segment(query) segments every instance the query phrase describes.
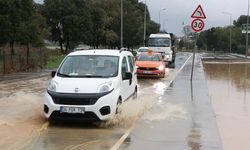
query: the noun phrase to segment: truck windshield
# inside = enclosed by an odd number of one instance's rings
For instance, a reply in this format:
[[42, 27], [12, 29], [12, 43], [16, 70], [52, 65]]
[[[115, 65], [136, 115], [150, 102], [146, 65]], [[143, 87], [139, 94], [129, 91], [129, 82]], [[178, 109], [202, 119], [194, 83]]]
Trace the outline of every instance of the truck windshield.
[[63, 77], [73, 77], [100, 78], [114, 77], [117, 76], [118, 72], [118, 67], [119, 57], [115, 56], [109, 56], [91, 55], [81, 55], [77, 56], [68, 56], [64, 61], [59, 70], [57, 75]]
[[149, 45], [148, 43], [149, 47], [169, 47], [170, 45], [170, 39], [166, 38], [150, 38], [149, 41]]

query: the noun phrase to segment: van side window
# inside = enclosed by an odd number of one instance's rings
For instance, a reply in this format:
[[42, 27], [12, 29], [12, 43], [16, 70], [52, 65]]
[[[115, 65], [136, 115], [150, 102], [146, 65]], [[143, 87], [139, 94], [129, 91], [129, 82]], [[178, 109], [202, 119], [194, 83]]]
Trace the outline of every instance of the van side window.
[[133, 72], [134, 70], [134, 60], [132, 56], [128, 56], [129, 65], [130, 67], [130, 71]]
[[127, 71], [128, 73], [128, 66], [127, 61], [125, 56], [122, 61], [122, 75], [124, 75]]

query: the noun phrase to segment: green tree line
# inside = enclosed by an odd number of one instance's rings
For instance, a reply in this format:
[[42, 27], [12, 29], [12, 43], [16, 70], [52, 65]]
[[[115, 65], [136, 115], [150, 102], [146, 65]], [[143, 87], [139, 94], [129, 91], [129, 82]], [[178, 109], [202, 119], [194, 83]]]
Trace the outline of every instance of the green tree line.
[[244, 55], [245, 51], [246, 35], [241, 33], [241, 28], [243, 24], [246, 24], [247, 20], [247, 16], [242, 15], [236, 20], [234, 20], [233, 25], [225, 27], [213, 27], [200, 33], [198, 38], [197, 43], [198, 48], [209, 50], [220, 51], [229, 52], [230, 48], [230, 29], [231, 31], [231, 38], [232, 52], [243, 53]]
[[[0, 0], [0, 46], [9, 46], [11, 50], [11, 54], [15, 55], [15, 45], [25, 45], [27, 48], [27, 57], [29, 53], [30, 46], [35, 47], [40, 47], [44, 45], [44, 40], [47, 39], [53, 41], [58, 42], [61, 48], [61, 53], [67, 53], [77, 45], [80, 44], [86, 44], [96, 48], [100, 47], [119, 48], [120, 44], [120, 0], [44, 0], [44, 4], [37, 4], [32, 1], [34, 0]], [[124, 46], [131, 48], [135, 46], [143, 45], [143, 29], [144, 11], [145, 5], [137, 0], [124, 0]], [[151, 33], [159, 32], [159, 25], [151, 20], [148, 9], [147, 10], [147, 36]]]

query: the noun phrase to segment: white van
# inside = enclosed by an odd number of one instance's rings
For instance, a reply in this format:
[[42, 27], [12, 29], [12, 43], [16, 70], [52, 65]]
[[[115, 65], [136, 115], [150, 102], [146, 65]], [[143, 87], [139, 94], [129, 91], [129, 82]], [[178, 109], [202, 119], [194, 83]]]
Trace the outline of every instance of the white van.
[[46, 98], [44, 102], [44, 116], [52, 120], [60, 118], [79, 119], [89, 121], [108, 120], [116, 113], [118, 105], [122, 103], [132, 96], [136, 96], [137, 92], [137, 80], [135, 62], [132, 53], [128, 51], [110, 50], [86, 50], [82, 51], [78, 51], [71, 53], [64, 59], [56, 72], [52, 72], [52, 79], [49, 84], [46, 94]]

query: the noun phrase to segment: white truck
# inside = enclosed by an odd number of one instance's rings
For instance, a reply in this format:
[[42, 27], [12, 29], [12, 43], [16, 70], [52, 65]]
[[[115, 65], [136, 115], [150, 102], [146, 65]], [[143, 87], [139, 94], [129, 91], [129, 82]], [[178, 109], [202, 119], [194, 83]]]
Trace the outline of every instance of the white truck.
[[149, 37], [148, 46], [150, 50], [151, 48], [154, 52], [158, 52], [161, 53], [163, 57], [165, 62], [169, 62], [166, 64], [170, 66], [170, 67], [174, 67], [175, 58], [175, 54], [174, 47], [173, 48], [174, 41], [172, 35], [168, 33], [160, 33], [158, 34], [151, 34]]

